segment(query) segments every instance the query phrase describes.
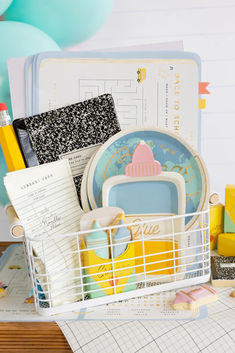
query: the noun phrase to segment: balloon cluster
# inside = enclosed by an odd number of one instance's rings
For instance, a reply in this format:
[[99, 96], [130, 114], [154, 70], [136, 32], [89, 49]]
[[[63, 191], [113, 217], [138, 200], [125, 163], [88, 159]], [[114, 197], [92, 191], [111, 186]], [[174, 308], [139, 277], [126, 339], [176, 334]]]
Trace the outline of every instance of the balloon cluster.
[[[0, 23], [0, 102], [5, 102], [11, 114], [11, 107], [9, 86], [7, 68], [7, 59], [13, 57], [29, 56], [40, 52], [49, 51], [56, 51], [62, 48], [70, 46], [85, 40], [95, 33], [101, 27], [108, 17], [112, 9], [114, 0], [21, 0], [0, 0], [0, 16], [3, 15], [3, 19]], [[6, 165], [0, 148], [0, 202], [4, 206], [8, 201], [3, 184], [3, 177], [7, 171]]]

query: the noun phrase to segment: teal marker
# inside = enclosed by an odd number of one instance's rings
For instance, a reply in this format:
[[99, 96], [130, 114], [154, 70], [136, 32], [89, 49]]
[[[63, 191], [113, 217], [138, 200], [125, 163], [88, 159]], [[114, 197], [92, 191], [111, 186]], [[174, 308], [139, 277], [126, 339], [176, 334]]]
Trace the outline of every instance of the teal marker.
[[[98, 247], [102, 247], [102, 248], [95, 250], [96, 255], [102, 258], [108, 259], [109, 258], [109, 254], [108, 239], [107, 233], [102, 230], [98, 230], [100, 231], [91, 232], [86, 238], [87, 249], [94, 249]], [[92, 227], [92, 229], [99, 229], [101, 228], [100, 224], [96, 221], [94, 221]]]
[[[117, 257], [121, 255], [126, 249], [128, 245], [129, 244], [121, 244], [124, 243], [128, 242], [131, 240], [131, 236], [130, 231], [126, 228], [128, 227], [119, 227], [115, 235], [113, 236], [114, 250], [113, 255], [114, 253], [114, 257]], [[118, 225], [124, 225], [124, 214], [120, 219], [120, 224]], [[119, 245], [116, 245], [117, 244]]]

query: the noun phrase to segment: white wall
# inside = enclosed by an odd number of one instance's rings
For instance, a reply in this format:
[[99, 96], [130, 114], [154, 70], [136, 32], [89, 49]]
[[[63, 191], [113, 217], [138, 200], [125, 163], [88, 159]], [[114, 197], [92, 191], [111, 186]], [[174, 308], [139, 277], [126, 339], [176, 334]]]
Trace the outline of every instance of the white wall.
[[[194, 51], [201, 56], [203, 66], [202, 75], [202, 80], [211, 82], [210, 88], [211, 94], [207, 99], [207, 108], [202, 115], [202, 153], [209, 169], [212, 189], [218, 191], [223, 196], [226, 183], [235, 183], [235, 140], [234, 136], [235, 128], [235, 20], [235, 0], [120, 0], [116, 0], [112, 14], [102, 29], [91, 39], [71, 49], [84, 50], [148, 43], [183, 40], [185, 51]], [[1, 233], [0, 239], [8, 240], [8, 228], [6, 220], [0, 210]]]

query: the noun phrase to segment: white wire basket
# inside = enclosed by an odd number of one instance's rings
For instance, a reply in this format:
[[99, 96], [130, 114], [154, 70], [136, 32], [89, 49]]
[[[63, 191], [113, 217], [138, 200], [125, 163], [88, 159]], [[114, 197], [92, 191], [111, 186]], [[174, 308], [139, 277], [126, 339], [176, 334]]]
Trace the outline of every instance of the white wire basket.
[[[87, 233], [98, 231], [94, 230], [50, 237], [45, 236], [32, 239], [26, 235], [25, 242], [30, 274], [33, 285], [35, 304], [37, 312], [43, 315], [49, 315], [71, 311], [78, 311], [82, 308], [94, 306], [146, 295], [207, 282], [210, 277], [210, 247], [209, 224], [209, 210], [183, 215], [161, 217], [125, 225], [102, 228], [109, 236], [109, 245], [105, 245], [111, 257], [107, 259], [99, 257], [95, 252], [99, 249], [103, 249], [104, 245], [89, 250], [84, 246]], [[132, 230], [138, 226], [138, 236], [132, 237], [131, 241], [121, 244], [126, 246], [126, 250], [118, 257], [114, 258], [114, 247], [118, 245], [113, 243], [113, 231], [125, 226]], [[186, 218], [194, 218], [194, 226], [182, 232], [176, 231], [183, 228], [178, 227], [179, 222], [184, 224]], [[167, 227], [157, 228], [160, 224], [168, 225]], [[168, 231], [155, 231], [160, 228]]]

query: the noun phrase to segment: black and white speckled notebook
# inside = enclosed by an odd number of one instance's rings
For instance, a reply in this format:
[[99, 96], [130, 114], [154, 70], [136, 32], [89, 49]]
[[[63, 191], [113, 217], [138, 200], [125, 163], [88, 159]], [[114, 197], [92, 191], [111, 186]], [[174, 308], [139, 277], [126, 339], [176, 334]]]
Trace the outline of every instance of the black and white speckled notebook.
[[82, 176], [85, 166], [92, 154], [96, 151], [98, 147], [106, 141], [112, 136], [120, 131], [120, 127], [117, 116], [113, 99], [110, 94], [105, 94], [100, 96], [81, 102], [24, 119], [25, 125], [28, 132], [32, 147], [36, 154], [39, 164], [42, 164], [65, 158], [69, 159], [70, 164], [79, 199], [80, 199], [80, 187]]
[[230, 257], [222, 256], [211, 256], [211, 281], [214, 287], [215, 286], [235, 286], [235, 257], [231, 256]]

